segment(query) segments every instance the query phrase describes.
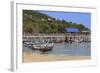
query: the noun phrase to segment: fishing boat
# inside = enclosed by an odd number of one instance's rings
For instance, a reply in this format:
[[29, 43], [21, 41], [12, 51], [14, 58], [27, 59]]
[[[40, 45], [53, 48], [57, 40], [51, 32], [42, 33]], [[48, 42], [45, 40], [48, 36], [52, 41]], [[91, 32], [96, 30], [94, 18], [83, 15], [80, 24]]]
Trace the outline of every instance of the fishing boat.
[[54, 43], [53, 42], [49, 40], [50, 41], [45, 41], [41, 40], [43, 41], [40, 40], [39, 41], [33, 42], [32, 47], [34, 49], [42, 51], [47, 51], [52, 50], [52, 49], [54, 45]]
[[74, 39], [74, 42], [81, 43], [83, 40], [84, 39]]

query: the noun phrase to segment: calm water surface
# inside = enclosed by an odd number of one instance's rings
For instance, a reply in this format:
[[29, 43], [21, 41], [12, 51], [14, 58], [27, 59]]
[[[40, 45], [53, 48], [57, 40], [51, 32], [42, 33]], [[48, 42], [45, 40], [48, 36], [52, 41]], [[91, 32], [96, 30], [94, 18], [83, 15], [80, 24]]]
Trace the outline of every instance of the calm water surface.
[[75, 55], [78, 56], [76, 55], [81, 56], [90, 56], [91, 54], [91, 44], [89, 43], [84, 43], [86, 42], [80, 43], [74, 43], [76, 42], [70, 44], [66, 43], [58, 43], [54, 44], [54, 46], [52, 50], [47, 52], [41, 52], [37, 50], [32, 50], [31, 48], [25, 47], [23, 45], [23, 51], [31, 51], [33, 53], [44, 54], [48, 54], [61, 55], [73, 55], [71, 56]]

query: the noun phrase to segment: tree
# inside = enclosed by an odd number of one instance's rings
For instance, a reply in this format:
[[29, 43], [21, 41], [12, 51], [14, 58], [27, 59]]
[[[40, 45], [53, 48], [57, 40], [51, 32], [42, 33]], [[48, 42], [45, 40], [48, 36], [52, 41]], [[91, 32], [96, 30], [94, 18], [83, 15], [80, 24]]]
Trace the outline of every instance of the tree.
[[[77, 28], [81, 31], [84, 30], [88, 30], [88, 28], [86, 28], [83, 24], [79, 24], [71, 22], [69, 22], [63, 19], [64, 20], [57, 19], [49, 16], [43, 13], [41, 13], [37, 11], [27, 10], [23, 10], [23, 32], [32, 34], [33, 33], [63, 33], [64, 32], [64, 28]], [[48, 19], [49, 18], [53, 21], [48, 21]], [[31, 18], [28, 17], [32, 16], [31, 17]]]

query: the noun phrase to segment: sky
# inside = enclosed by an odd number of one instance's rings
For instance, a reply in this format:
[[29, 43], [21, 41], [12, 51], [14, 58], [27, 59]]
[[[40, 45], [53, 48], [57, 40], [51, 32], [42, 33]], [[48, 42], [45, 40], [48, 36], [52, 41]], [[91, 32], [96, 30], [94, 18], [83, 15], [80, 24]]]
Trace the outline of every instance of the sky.
[[84, 13], [80, 12], [82, 13], [78, 12], [56, 12], [44, 11], [40, 11], [40, 12], [48, 15], [54, 18], [62, 20], [63, 19], [66, 21], [70, 21], [74, 23], [81, 24], [82, 24], [86, 27], [90, 29], [91, 29], [91, 13]]

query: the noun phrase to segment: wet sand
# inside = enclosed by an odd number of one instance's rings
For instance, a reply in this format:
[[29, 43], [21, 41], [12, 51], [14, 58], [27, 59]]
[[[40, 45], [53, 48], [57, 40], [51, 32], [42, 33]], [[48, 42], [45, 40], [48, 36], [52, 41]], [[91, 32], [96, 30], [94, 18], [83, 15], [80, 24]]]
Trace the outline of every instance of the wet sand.
[[35, 62], [51, 61], [60, 61], [67, 60], [65, 61], [70, 60], [89, 60], [90, 58], [90, 56], [70, 56], [62, 55], [58, 55], [44, 54], [36, 54], [29, 52], [23, 52], [23, 56], [22, 54], [23, 58], [22, 62], [24, 63]]

